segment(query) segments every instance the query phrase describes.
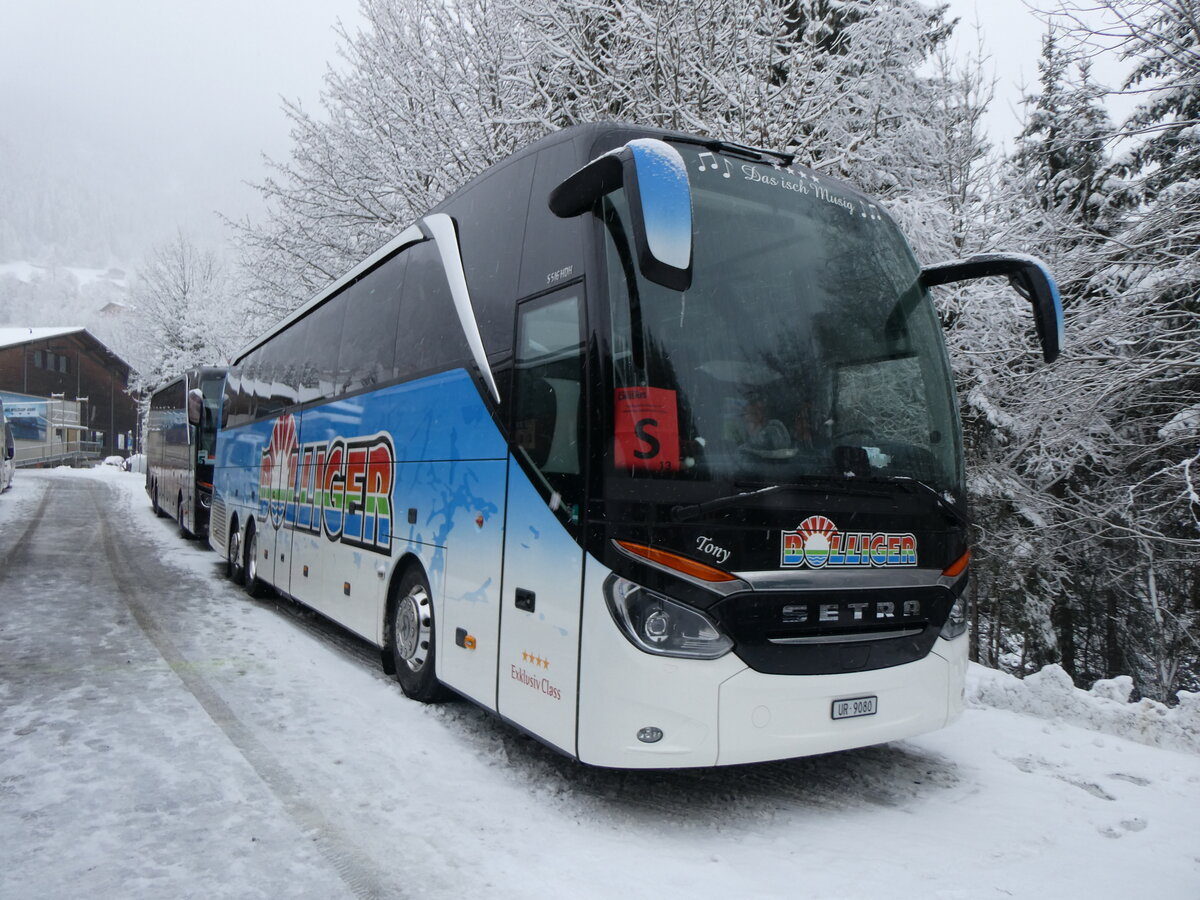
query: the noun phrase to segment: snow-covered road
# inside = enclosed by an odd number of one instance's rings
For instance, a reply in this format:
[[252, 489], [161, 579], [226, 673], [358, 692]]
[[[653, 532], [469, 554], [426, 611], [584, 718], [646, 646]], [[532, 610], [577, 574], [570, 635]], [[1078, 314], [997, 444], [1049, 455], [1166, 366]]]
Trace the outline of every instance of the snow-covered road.
[[[1185, 750], [1193, 735], [1187, 722], [1162, 732], [1181, 750], [1156, 747], [1027, 713], [975, 705], [950, 729], [920, 739], [824, 757], [728, 769], [657, 773], [597, 771], [572, 763], [462, 701], [430, 708], [407, 701], [380, 669], [376, 651], [287, 602], [251, 600], [219, 577], [221, 565], [201, 544], [180, 542], [169, 521], [153, 518], [138, 476], [105, 470], [23, 472], [0, 500], [0, 897], [509, 897], [1124, 898], [1197, 900], [1200, 888], [1200, 755]], [[971, 678], [976, 697], [1021, 697], [1026, 685], [977, 670]], [[1071, 702], [1102, 711], [1103, 702], [1076, 690]]]

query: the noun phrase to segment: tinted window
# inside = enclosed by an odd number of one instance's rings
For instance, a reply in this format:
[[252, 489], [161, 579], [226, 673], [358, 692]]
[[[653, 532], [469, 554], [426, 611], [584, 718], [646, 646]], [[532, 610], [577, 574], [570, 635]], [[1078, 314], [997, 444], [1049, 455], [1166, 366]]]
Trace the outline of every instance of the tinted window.
[[457, 223], [464, 270], [485, 349], [490, 353], [509, 347], [524, 231], [535, 159], [531, 156], [510, 164], [472, 186], [446, 209]]
[[256, 377], [257, 417], [277, 415], [298, 400], [295, 382], [296, 360], [295, 356], [296, 334], [290, 329], [274, 338], [257, 351], [261, 359], [259, 371]]
[[298, 377], [300, 402], [332, 396], [345, 381], [338, 369], [338, 361], [345, 304], [341, 298], [345, 296], [344, 292], [321, 306], [292, 327], [300, 332], [296, 335], [296, 357], [302, 362]]
[[540, 471], [548, 494], [558, 493], [564, 502], [564, 514], [573, 521], [577, 518], [577, 505], [582, 494], [582, 456], [584, 447], [581, 416], [583, 356], [584, 343], [581, 322], [581, 301], [577, 292], [523, 304], [519, 311], [514, 381], [513, 439], [528, 461]]
[[457, 313], [437, 248], [433, 241], [426, 241], [414, 246], [402, 254], [407, 263], [396, 338], [396, 365], [402, 375], [413, 375], [464, 364], [470, 357], [465, 335]]
[[257, 404], [264, 391], [260, 383], [260, 376], [263, 372], [261, 348], [253, 351], [244, 358], [241, 364], [241, 395], [240, 400], [247, 416], [252, 419], [257, 415]]
[[227, 375], [225, 383], [225, 404], [223, 418], [223, 427], [234, 427], [244, 424], [248, 421], [248, 412], [241, 389], [241, 382], [240, 369], [231, 368]]
[[185, 397], [183, 380], [179, 380], [159, 389], [151, 398], [151, 409], [163, 409], [182, 408]]
[[348, 392], [389, 381], [395, 374], [396, 333], [400, 307], [400, 296], [405, 260], [403, 256], [395, 257], [356, 282], [343, 293], [346, 308], [340, 347], [338, 369], [345, 375], [344, 386]]

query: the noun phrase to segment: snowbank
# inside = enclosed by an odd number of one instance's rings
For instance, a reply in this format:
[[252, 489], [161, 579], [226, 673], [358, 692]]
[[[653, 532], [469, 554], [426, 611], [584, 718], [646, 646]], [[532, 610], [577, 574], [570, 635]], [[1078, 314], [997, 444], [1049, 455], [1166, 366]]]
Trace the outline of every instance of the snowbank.
[[972, 664], [968, 675], [967, 694], [969, 704], [978, 707], [991, 707], [1061, 721], [1158, 747], [1180, 750], [1200, 754], [1200, 693], [1180, 691], [1178, 707], [1170, 708], [1149, 698], [1132, 705], [1128, 700], [1134, 686], [1129, 675], [1098, 681], [1089, 692], [1076, 688], [1068, 674], [1059, 665], [1050, 665], [1022, 680], [1002, 672]]

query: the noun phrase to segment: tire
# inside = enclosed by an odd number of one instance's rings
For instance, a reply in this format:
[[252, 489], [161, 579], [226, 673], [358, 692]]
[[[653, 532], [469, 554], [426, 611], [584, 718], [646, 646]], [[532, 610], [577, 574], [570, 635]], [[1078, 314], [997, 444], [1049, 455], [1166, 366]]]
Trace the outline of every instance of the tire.
[[397, 589], [396, 600], [390, 607], [388, 627], [390, 648], [395, 668], [395, 676], [404, 694], [411, 699], [426, 703], [440, 702], [446, 698], [446, 691], [437, 679], [435, 672], [435, 630], [434, 613], [430, 589], [422, 573], [411, 568], [402, 578]]
[[156, 517], [161, 518], [165, 516], [165, 512], [161, 507], [158, 500], [157, 484], [155, 486], [152, 498], [152, 508]]
[[236, 522], [231, 522], [231, 526], [228, 541], [226, 561], [226, 576], [235, 583], [241, 583], [243, 579], [243, 566], [240, 531]]
[[244, 558], [243, 585], [247, 594], [254, 598], [260, 598], [266, 595], [268, 587], [258, 576], [259, 549], [257, 532], [252, 523], [247, 526], [246, 548]]
[[183, 540], [187, 541], [192, 539], [193, 535], [187, 528], [184, 523], [184, 513], [182, 495], [177, 500], [177, 522], [180, 536]]

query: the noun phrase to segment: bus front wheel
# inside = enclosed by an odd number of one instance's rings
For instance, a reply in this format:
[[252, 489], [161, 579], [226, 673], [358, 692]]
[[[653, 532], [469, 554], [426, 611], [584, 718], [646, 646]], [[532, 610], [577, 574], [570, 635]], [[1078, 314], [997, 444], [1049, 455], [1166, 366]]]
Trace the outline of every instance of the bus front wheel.
[[392, 608], [390, 627], [391, 644], [396, 676], [405, 695], [420, 702], [431, 703], [444, 699], [444, 690], [435, 676], [435, 623], [430, 588], [420, 571], [411, 570], [402, 577], [397, 593], [398, 597]]

